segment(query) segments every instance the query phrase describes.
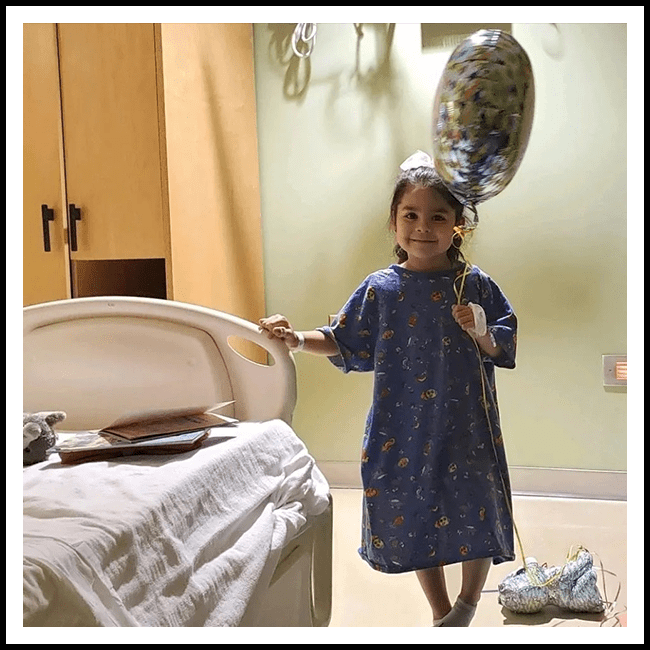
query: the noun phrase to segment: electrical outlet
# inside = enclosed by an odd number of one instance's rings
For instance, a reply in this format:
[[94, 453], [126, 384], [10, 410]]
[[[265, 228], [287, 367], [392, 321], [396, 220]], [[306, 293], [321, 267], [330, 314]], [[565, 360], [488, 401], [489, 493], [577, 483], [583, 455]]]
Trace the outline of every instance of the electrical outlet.
[[627, 386], [627, 355], [603, 355], [603, 382], [604, 386]]

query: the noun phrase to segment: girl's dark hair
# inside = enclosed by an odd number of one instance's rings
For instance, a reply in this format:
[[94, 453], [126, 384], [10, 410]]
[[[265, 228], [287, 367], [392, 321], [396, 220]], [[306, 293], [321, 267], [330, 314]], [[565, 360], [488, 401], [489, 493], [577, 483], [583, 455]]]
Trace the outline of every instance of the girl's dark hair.
[[[411, 186], [430, 187], [440, 194], [447, 204], [453, 208], [456, 219], [456, 225], [463, 227], [470, 226], [466, 221], [465, 206], [449, 192], [435, 168], [423, 166], [402, 171], [396, 181], [391, 202], [389, 226], [395, 225], [397, 208], [407, 188]], [[450, 260], [453, 264], [460, 259], [464, 259], [460, 250], [463, 242], [463, 235], [456, 235], [447, 253]], [[408, 259], [408, 254], [397, 244], [394, 248], [394, 252], [400, 264]]]

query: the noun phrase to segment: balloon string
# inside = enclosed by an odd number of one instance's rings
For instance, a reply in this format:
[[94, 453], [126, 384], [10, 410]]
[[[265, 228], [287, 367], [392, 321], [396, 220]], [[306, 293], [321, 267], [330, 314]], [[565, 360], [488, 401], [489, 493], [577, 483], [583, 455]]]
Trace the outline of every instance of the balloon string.
[[[461, 303], [466, 277], [470, 274], [471, 266], [463, 254], [459, 252], [463, 257], [463, 261], [465, 262], [465, 266], [462, 275], [455, 278], [454, 285], [454, 290], [457, 300], [457, 304], [460, 305]], [[454, 234], [461, 237], [461, 247], [464, 242], [465, 232], [461, 227], [456, 226], [453, 228]], [[461, 286], [457, 290], [456, 283], [460, 277], [461, 281]]]
[[[483, 404], [487, 420], [492, 446], [504, 493], [505, 499], [513, 524], [514, 530], [523, 560], [525, 569], [533, 584], [539, 583], [539, 581], [527, 564], [526, 557], [520, 535], [516, 525], [508, 493], [503, 476], [498, 463], [498, 457], [494, 443], [494, 436], [489, 411], [485, 378], [484, 375], [485, 371], [482, 360], [479, 346], [474, 337], [470, 337], [476, 349], [479, 363]], [[461, 304], [466, 278], [470, 273], [471, 269], [471, 263], [465, 258], [465, 266], [463, 272], [454, 282], [454, 290], [456, 294], [457, 304]], [[459, 227], [454, 230], [464, 238], [464, 234]], [[456, 283], [460, 277], [461, 285], [459, 289], [456, 288]]]
[[[503, 475], [499, 466], [498, 455], [495, 447], [493, 430], [490, 417], [486, 385], [487, 380], [479, 346], [474, 337], [470, 337], [475, 347], [479, 363], [483, 404], [490, 434], [490, 439], [498, 473], [500, 478], [507, 507], [512, 520], [514, 531], [522, 558], [525, 571], [532, 584], [539, 587], [547, 586], [561, 578], [568, 563], [574, 561], [585, 548], [580, 545], [575, 553], [571, 554], [572, 546], [569, 550], [566, 561], [559, 571], [548, 579], [542, 582], [529, 566], [526, 560], [526, 556], [520, 534], [516, 524], [512, 507]], [[471, 263], [463, 256], [465, 265], [462, 275], [458, 276], [454, 282], [454, 289], [457, 300], [457, 304], [461, 304], [466, 279], [471, 270]], [[464, 238], [464, 233], [459, 227], [454, 230]], [[460, 277], [462, 285], [457, 290], [456, 283]]]
[[[514, 532], [522, 559], [524, 569], [532, 585], [539, 587], [545, 587], [559, 580], [562, 576], [569, 563], [575, 561], [582, 551], [591, 552], [579, 544], [574, 552], [572, 547], [568, 551], [566, 561], [558, 571], [547, 580], [541, 581], [527, 562], [523, 544], [516, 522], [503, 475], [499, 466], [488, 404], [487, 395], [485, 369], [482, 361], [480, 347], [474, 338], [470, 337], [475, 347], [479, 363], [483, 404], [489, 428], [492, 448], [507, 507], [512, 520]], [[621, 589], [620, 581], [615, 595], [612, 601], [608, 600], [605, 573], [608, 573], [616, 578], [619, 576], [604, 568], [602, 560], [597, 554], [593, 553], [598, 560], [602, 574], [602, 579], [604, 599], [602, 601], [605, 607], [600, 627], [604, 626], [610, 620], [616, 621], [612, 627], [622, 627], [619, 616], [627, 611], [627, 607], [614, 612]], [[464, 259], [465, 267], [461, 277], [461, 286], [458, 291], [456, 287], [457, 277], [454, 283], [454, 290], [459, 304], [461, 304], [465, 281], [471, 270], [471, 265], [468, 260]], [[564, 622], [559, 622], [556, 626]]]

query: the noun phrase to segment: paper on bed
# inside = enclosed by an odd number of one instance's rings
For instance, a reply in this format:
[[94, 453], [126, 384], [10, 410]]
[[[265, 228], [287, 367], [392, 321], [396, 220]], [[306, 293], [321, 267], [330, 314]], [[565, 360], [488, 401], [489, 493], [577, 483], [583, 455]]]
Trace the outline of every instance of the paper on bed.
[[[328, 484], [301, 441], [284, 421], [237, 424], [238, 436], [225, 441], [207, 440], [199, 450], [172, 457], [142, 457], [119, 463], [104, 461], [63, 468], [54, 459], [24, 470], [24, 561], [29, 578], [24, 585], [24, 625], [47, 625], [52, 616], [68, 607], [80, 625], [201, 626], [234, 626], [240, 624], [249, 602], [263, 580], [268, 580], [283, 545], [298, 533], [309, 517], [320, 514], [328, 507]], [[77, 569], [81, 558], [86, 572]]]
[[210, 406], [197, 406], [164, 410], [159, 409], [138, 411], [123, 415], [101, 431], [115, 435], [128, 440], [139, 440], [151, 437], [157, 437], [212, 427], [237, 422], [234, 418], [228, 417], [216, 412], [221, 409], [233, 404], [234, 400]]
[[170, 418], [202, 413], [212, 413], [228, 406], [234, 404], [234, 399], [213, 405], [198, 405], [168, 409], [146, 409], [134, 411], [124, 414], [111, 423], [107, 428], [119, 427], [140, 422], [154, 421], [158, 421]]

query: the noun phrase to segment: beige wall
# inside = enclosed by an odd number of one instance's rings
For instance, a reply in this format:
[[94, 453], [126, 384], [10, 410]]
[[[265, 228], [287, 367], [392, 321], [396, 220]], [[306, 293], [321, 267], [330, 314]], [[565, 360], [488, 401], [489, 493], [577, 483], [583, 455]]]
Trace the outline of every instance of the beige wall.
[[[520, 319], [518, 366], [515, 371], [498, 370], [497, 378], [504, 433], [510, 465], [615, 470], [626, 470], [626, 392], [602, 387], [601, 355], [626, 353], [626, 25], [605, 24], [513, 24], [512, 32], [531, 58], [536, 82], [536, 112], [530, 143], [521, 168], [508, 188], [479, 208], [481, 223], [471, 247], [471, 258], [498, 282], [510, 299]], [[431, 111], [435, 87], [451, 50], [423, 49], [419, 24], [396, 24], [391, 45], [387, 25], [363, 25], [364, 37], [358, 41], [353, 24], [319, 24], [315, 48], [309, 60], [292, 59], [289, 44], [293, 25], [255, 24], [254, 36], [267, 311], [285, 313], [297, 329], [309, 329], [325, 323], [367, 274], [391, 263], [392, 242], [386, 227], [391, 185], [401, 162], [417, 148], [431, 151]], [[372, 387], [371, 375], [343, 375], [323, 358], [297, 354], [299, 398], [293, 426], [319, 461], [356, 461]]]

